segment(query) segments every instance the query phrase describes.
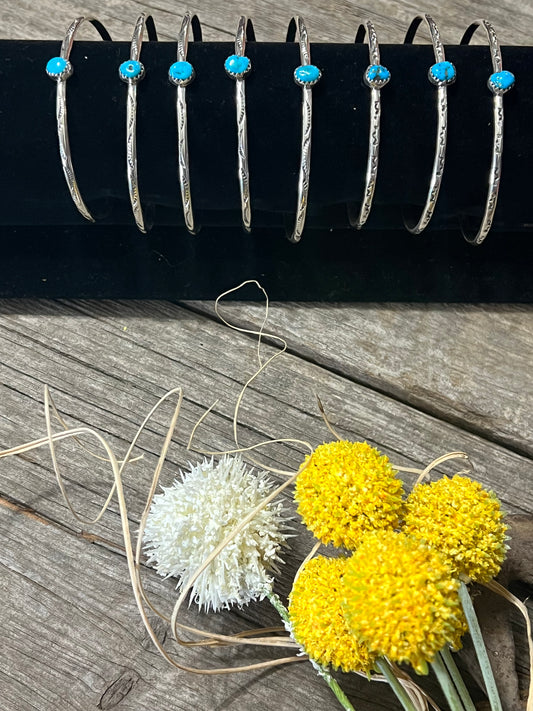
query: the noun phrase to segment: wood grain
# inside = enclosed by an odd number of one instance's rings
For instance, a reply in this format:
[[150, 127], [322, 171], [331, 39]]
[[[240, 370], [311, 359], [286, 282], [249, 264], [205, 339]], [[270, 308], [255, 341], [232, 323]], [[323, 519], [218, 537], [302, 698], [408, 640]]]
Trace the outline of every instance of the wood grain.
[[[341, 435], [371, 441], [400, 465], [417, 466], [448, 450], [467, 450], [476, 465], [476, 478], [497, 491], [508, 511], [533, 512], [531, 349], [533, 344], [532, 308], [523, 306], [303, 304], [273, 304], [268, 329], [287, 338], [290, 350], [253, 384], [242, 403], [239, 432], [244, 446], [272, 437], [297, 437], [317, 444], [330, 437], [315, 405], [318, 393]], [[82, 527], [73, 520], [60, 497], [47, 451], [41, 450], [0, 462], [0, 596], [0, 694], [5, 711], [88, 711], [93, 709], [222, 711], [336, 709], [339, 705], [308, 663], [268, 671], [221, 677], [196, 676], [173, 670], [158, 656], [141, 623], [127, 578], [117, 505], [114, 501], [98, 526]], [[255, 340], [230, 330], [215, 320], [211, 303], [45, 301], [19, 300], [0, 303], [0, 446], [5, 447], [43, 435], [43, 384], [48, 383], [68, 423], [90, 425], [106, 436], [118, 452], [123, 452], [145, 414], [167, 389], [182, 384], [185, 392], [183, 411], [162, 477], [166, 484], [195, 456], [185, 448], [192, 426], [218, 396], [221, 400], [198, 433], [198, 448], [226, 449], [232, 446], [231, 416], [240, 387], [255, 368]], [[445, 43], [456, 43], [466, 24], [483, 15], [495, 24], [502, 44], [531, 44], [533, 8], [529, 3], [494, 2], [446, 3], [383, 2], [377, 5], [311, 0], [304, 10], [312, 41], [351, 42], [359, 21], [374, 18], [382, 44], [400, 41], [411, 18], [421, 10], [434, 13]], [[165, 0], [153, 5], [133, 0], [88, 0], [82, 3], [20, 0], [0, 8], [0, 37], [61, 40], [67, 24], [78, 14], [94, 14], [106, 23], [114, 39], [129, 41], [136, 16], [141, 11], [154, 12], [161, 39], [174, 40], [184, 10], [198, 11], [206, 39], [232, 41], [242, 4], [213, 1], [190, 6]], [[109, 470], [77, 447], [65, 445], [58, 450], [68, 490], [77, 508], [94, 517], [111, 486]], [[171, 411], [170, 405], [159, 411], [138, 444], [143, 460], [133, 465], [124, 479], [132, 529], [137, 524]], [[290, 16], [299, 9], [283, 0], [266, 3], [250, 0], [244, 10], [253, 18], [258, 40], [283, 41]], [[386, 687], [348, 675], [341, 681], [359, 711], [399, 708]], [[226, 632], [275, 622], [276, 616], [265, 603], [203, 619], [202, 624]], [[250, 651], [179, 649], [179, 657], [191, 664], [243, 664]], [[302, 456], [301, 447], [277, 444], [261, 453], [266, 465], [296, 468]], [[175, 598], [174, 586], [143, 566], [145, 586], [163, 608], [169, 610]], [[291, 576], [312, 542], [304, 532], [287, 555], [286, 572], [276, 588], [287, 595]], [[258, 324], [263, 313], [256, 303], [227, 304], [225, 312], [238, 325]], [[527, 662], [522, 622], [514, 617], [521, 687], [527, 684]], [[200, 618], [191, 607], [185, 618], [195, 622]], [[268, 338], [263, 354], [276, 352]], [[253, 659], [266, 659], [270, 653], [260, 650]]]

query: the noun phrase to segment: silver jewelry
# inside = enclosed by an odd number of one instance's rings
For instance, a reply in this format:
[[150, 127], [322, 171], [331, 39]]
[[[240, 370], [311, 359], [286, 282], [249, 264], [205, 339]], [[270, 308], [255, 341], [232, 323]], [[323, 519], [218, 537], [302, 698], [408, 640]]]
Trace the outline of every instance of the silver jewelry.
[[300, 240], [304, 227], [308, 201], [310, 170], [312, 123], [312, 88], [320, 79], [322, 74], [319, 68], [311, 63], [310, 52], [310, 45], [304, 20], [299, 16], [295, 16], [291, 21], [287, 35], [287, 41], [294, 41], [298, 32], [301, 65], [294, 70], [294, 79], [297, 84], [302, 87], [302, 132], [301, 155], [298, 185], [298, 197], [295, 223], [292, 233], [288, 235], [289, 241], [294, 243]]
[[187, 61], [188, 41], [189, 33], [192, 26], [194, 41], [201, 41], [201, 29], [197, 16], [187, 12], [183, 18], [177, 41], [177, 61], [170, 66], [168, 74], [169, 81], [177, 87], [176, 103], [178, 138], [177, 144], [178, 152], [178, 162], [180, 189], [185, 223], [189, 232], [195, 234], [197, 230], [194, 219], [191, 196], [188, 146], [186, 88], [195, 78], [195, 72], [193, 66]]
[[[371, 90], [370, 107], [369, 145], [363, 200], [358, 214], [354, 213], [353, 206], [349, 205], [348, 213], [350, 225], [359, 229], [365, 224], [370, 213], [375, 189], [378, 169], [380, 136], [381, 98], [381, 89], [389, 82], [391, 75], [389, 70], [380, 63], [380, 51], [376, 32], [372, 21], [366, 21], [366, 28], [368, 32], [369, 65], [364, 74], [363, 80]], [[361, 24], [355, 38], [356, 43], [364, 41], [365, 33], [365, 25]]]
[[78, 185], [73, 166], [70, 147], [67, 120], [66, 87], [66, 82], [73, 73], [73, 67], [69, 59], [76, 33], [81, 24], [86, 20], [96, 28], [103, 40], [111, 41], [111, 37], [103, 25], [94, 18], [79, 17], [70, 24], [62, 43], [59, 56], [51, 58], [47, 63], [46, 70], [47, 75], [57, 82], [56, 100], [56, 117], [60, 158], [65, 179], [72, 199], [81, 215], [91, 222], [95, 222], [82, 197]]
[[226, 59], [224, 65], [227, 74], [236, 81], [236, 106], [238, 149], [238, 177], [240, 189], [242, 219], [244, 228], [247, 232], [251, 232], [251, 212], [249, 178], [247, 130], [246, 98], [245, 91], [245, 79], [251, 70], [251, 61], [245, 54], [246, 40], [254, 41], [252, 21], [241, 15], [238, 25], [235, 42], [235, 53]]
[[445, 55], [438, 28], [431, 16], [426, 14], [414, 19], [407, 32], [405, 40], [406, 44], [412, 43], [421, 22], [425, 19], [429, 28], [434, 52], [435, 62], [428, 70], [428, 80], [437, 87], [437, 103], [438, 119], [435, 154], [428, 193], [422, 213], [418, 221], [414, 224], [404, 224], [411, 234], [419, 234], [427, 227], [435, 210], [444, 171], [447, 136], [447, 86], [456, 80], [456, 70], [453, 64], [445, 60]]
[[487, 82], [488, 87], [493, 94], [493, 125], [494, 123], [492, 157], [488, 185], [488, 192], [483, 217], [477, 233], [468, 235], [462, 227], [463, 235], [467, 241], [475, 245], [481, 244], [491, 229], [496, 208], [501, 177], [504, 121], [503, 95], [515, 85], [515, 76], [510, 72], [502, 69], [502, 60], [500, 46], [494, 28], [491, 23], [486, 20], [480, 20], [471, 24], [461, 40], [461, 44], [468, 44], [472, 36], [478, 27], [482, 25], [487, 33], [492, 61], [493, 72]]
[[119, 77], [128, 84], [127, 107], [126, 136], [127, 178], [130, 200], [135, 221], [138, 228], [141, 232], [146, 233], [146, 229], [139, 194], [136, 139], [137, 109], [137, 83], [145, 77], [145, 67], [140, 61], [140, 55], [145, 28], [149, 22], [149, 35], [153, 34], [155, 40], [155, 30], [151, 16], [142, 13], [138, 18], [134, 29], [130, 51], [130, 58], [119, 65]]

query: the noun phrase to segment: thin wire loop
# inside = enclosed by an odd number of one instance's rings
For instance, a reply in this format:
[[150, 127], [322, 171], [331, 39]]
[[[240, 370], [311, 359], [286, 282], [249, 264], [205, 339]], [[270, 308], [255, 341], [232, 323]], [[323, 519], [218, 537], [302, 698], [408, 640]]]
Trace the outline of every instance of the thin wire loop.
[[59, 56], [49, 60], [46, 70], [48, 75], [57, 82], [56, 97], [56, 118], [60, 158], [64, 176], [72, 199], [77, 209], [84, 218], [91, 222], [95, 222], [94, 218], [87, 207], [81, 195], [73, 166], [68, 130], [66, 94], [66, 82], [73, 72], [73, 67], [70, 61], [70, 55], [74, 42], [75, 36], [80, 26], [86, 21], [93, 25], [103, 41], [111, 41], [111, 37], [103, 24], [95, 18], [82, 16], [75, 19], [68, 28], [62, 43]]
[[137, 19], [132, 38], [130, 49], [130, 58], [119, 66], [119, 77], [128, 84], [126, 130], [126, 161], [128, 189], [132, 210], [137, 227], [143, 233], [147, 232], [140, 199], [138, 175], [136, 138], [137, 128], [137, 83], [145, 77], [145, 70], [140, 58], [144, 32], [147, 31], [149, 40], [157, 40], [155, 25], [152, 17], [142, 13]]
[[429, 14], [415, 17], [406, 33], [405, 44], [412, 44], [420, 24], [425, 20], [429, 29], [434, 52], [435, 63], [429, 68], [428, 75], [430, 82], [437, 86], [437, 105], [438, 119], [435, 152], [430, 182], [425, 204], [420, 217], [415, 223], [404, 222], [406, 229], [413, 234], [419, 235], [428, 225], [433, 215], [436, 206], [444, 171], [447, 137], [448, 118], [447, 113], [447, 86], [455, 81], [456, 73], [454, 65], [445, 60], [445, 54], [438, 27]]
[[169, 81], [176, 86], [177, 145], [178, 172], [183, 213], [186, 227], [191, 234], [195, 234], [199, 231], [199, 227], [195, 220], [192, 204], [189, 163], [188, 134], [186, 88], [195, 78], [195, 72], [193, 67], [187, 60], [189, 37], [190, 32], [192, 31], [194, 41], [202, 41], [201, 27], [198, 17], [186, 12], [183, 18], [177, 39], [177, 61], [169, 69]]
[[381, 104], [381, 88], [390, 81], [390, 72], [380, 64], [380, 51], [376, 31], [372, 22], [368, 20], [359, 26], [355, 39], [356, 44], [364, 41], [366, 32], [368, 32], [369, 66], [364, 73], [364, 81], [371, 91], [370, 102], [369, 143], [364, 192], [360, 209], [357, 213], [352, 204], [348, 204], [348, 214], [350, 226], [360, 229], [366, 222], [371, 210], [375, 190], [379, 159]]
[[301, 154], [299, 173], [296, 218], [294, 226], [288, 237], [289, 241], [295, 243], [300, 241], [305, 223], [308, 200], [310, 173], [312, 126], [312, 86], [318, 82], [321, 77], [321, 73], [317, 66], [311, 65], [310, 45], [306, 26], [302, 17], [296, 16], [290, 21], [286, 42], [294, 42], [298, 33], [301, 65], [293, 72], [296, 83], [302, 87], [302, 131]]
[[504, 118], [503, 96], [514, 84], [514, 77], [511, 72], [503, 71], [500, 46], [495, 30], [491, 23], [483, 19], [470, 24], [459, 43], [464, 46], [468, 44], [478, 27], [482, 26], [487, 34], [491, 56], [493, 72], [488, 81], [488, 86], [493, 94], [493, 145], [491, 163], [488, 182], [488, 190], [483, 217], [476, 233], [467, 233], [463, 225], [461, 225], [462, 233], [466, 240], [473, 245], [480, 245], [487, 236], [492, 226], [497, 204], [501, 175], [503, 148]]

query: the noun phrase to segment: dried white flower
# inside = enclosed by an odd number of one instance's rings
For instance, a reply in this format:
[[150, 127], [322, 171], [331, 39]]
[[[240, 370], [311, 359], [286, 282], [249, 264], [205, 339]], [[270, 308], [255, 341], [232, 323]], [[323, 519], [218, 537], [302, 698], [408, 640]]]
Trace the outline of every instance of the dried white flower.
[[[256, 473], [244, 464], [240, 455], [233, 457], [226, 455], [216, 464], [211, 458], [191, 467], [189, 472], [180, 472], [181, 478], [155, 496], [147, 519], [144, 540], [150, 563], [154, 563], [158, 573], [167, 577], [174, 576], [179, 578], [177, 588], [181, 589], [204, 560], [239, 522], [268, 496], [273, 487], [266, 472]], [[246, 526], [219, 554], [197, 580], [191, 590], [191, 599], [207, 611], [228, 608], [234, 604], [241, 606], [253, 600], [262, 599], [271, 589], [273, 580], [267, 571], [277, 571], [276, 562], [282, 562], [278, 555], [279, 548], [286, 540], [287, 520], [283, 503], [272, 501], [253, 518]]]

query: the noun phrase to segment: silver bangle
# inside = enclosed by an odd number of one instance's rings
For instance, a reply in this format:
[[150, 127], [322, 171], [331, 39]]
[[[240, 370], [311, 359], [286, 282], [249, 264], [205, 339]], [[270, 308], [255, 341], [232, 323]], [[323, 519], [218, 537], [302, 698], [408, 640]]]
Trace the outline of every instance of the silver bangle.
[[308, 201], [310, 171], [312, 124], [312, 88], [320, 79], [322, 74], [319, 68], [311, 63], [309, 39], [304, 21], [299, 15], [291, 20], [287, 35], [287, 41], [293, 42], [298, 34], [301, 64], [294, 71], [294, 79], [297, 84], [302, 87], [302, 133], [301, 154], [298, 185], [298, 196], [295, 225], [292, 231], [288, 236], [288, 240], [294, 243], [300, 240], [304, 227]]
[[195, 78], [195, 72], [193, 66], [187, 61], [188, 43], [189, 33], [192, 27], [194, 41], [201, 41], [201, 27], [197, 16], [186, 12], [183, 18], [177, 40], [177, 61], [170, 66], [168, 74], [169, 81], [176, 86], [176, 109], [178, 138], [177, 143], [179, 180], [183, 212], [186, 227], [189, 232], [194, 234], [199, 230], [195, 223], [192, 205], [189, 164], [187, 117], [186, 88]]
[[483, 218], [476, 234], [467, 234], [462, 226], [462, 233], [466, 240], [474, 245], [478, 245], [482, 243], [491, 229], [496, 208], [501, 177], [503, 145], [504, 118], [503, 95], [515, 85], [515, 76], [510, 72], [502, 69], [502, 59], [499, 43], [494, 29], [491, 23], [485, 20], [480, 20], [470, 24], [459, 44], [468, 44], [473, 34], [480, 25], [484, 26], [488, 39], [492, 61], [493, 73], [488, 77], [487, 85], [493, 95], [493, 125], [494, 123], [492, 157], [488, 185], [488, 191]]
[[418, 221], [413, 224], [404, 224], [411, 234], [420, 234], [428, 225], [433, 215], [437, 201], [444, 171], [447, 137], [447, 86], [456, 80], [456, 70], [453, 64], [445, 60], [445, 55], [438, 28], [431, 16], [427, 14], [415, 18], [408, 29], [405, 40], [406, 44], [412, 43], [421, 22], [425, 19], [430, 31], [434, 52], [435, 62], [428, 70], [429, 81], [437, 87], [437, 102], [438, 120], [435, 153], [429, 188], [422, 213]]
[[137, 107], [137, 83], [145, 77], [145, 67], [140, 61], [140, 55], [145, 27], [148, 27], [149, 37], [155, 39], [155, 30], [152, 17], [142, 13], [138, 18], [134, 29], [130, 51], [130, 58], [119, 65], [119, 76], [121, 80], [128, 84], [126, 132], [126, 147], [127, 179], [131, 206], [137, 227], [141, 232], [146, 233], [146, 229], [139, 194], [136, 141]]
[[111, 42], [111, 37], [103, 25], [94, 18], [79, 17], [70, 24], [62, 43], [59, 56], [51, 58], [47, 63], [46, 70], [47, 75], [57, 82], [56, 99], [56, 117], [60, 159], [65, 179], [72, 199], [78, 210], [83, 217], [91, 222], [95, 222], [82, 197], [78, 185], [73, 166], [68, 132], [66, 94], [66, 82], [73, 73], [73, 67], [70, 61], [70, 56], [76, 33], [81, 24], [86, 20], [96, 28], [103, 40]]
[[360, 25], [355, 39], [356, 43], [364, 41], [366, 29], [368, 34], [369, 65], [364, 74], [363, 81], [371, 90], [370, 105], [369, 142], [365, 184], [362, 203], [358, 214], [350, 204], [348, 208], [348, 215], [351, 226], [360, 229], [366, 222], [370, 213], [375, 189], [378, 169], [380, 136], [381, 100], [381, 89], [389, 82], [391, 75], [389, 70], [380, 63], [380, 51], [376, 32], [372, 21], [366, 21], [366, 28], [364, 24]]
[[254, 41], [253, 24], [245, 16], [241, 16], [238, 25], [235, 42], [235, 53], [226, 58], [224, 65], [226, 73], [236, 81], [236, 105], [238, 152], [238, 176], [240, 191], [242, 220], [245, 231], [251, 232], [251, 212], [248, 157], [247, 124], [245, 85], [245, 79], [251, 70], [251, 61], [245, 54], [246, 40]]

